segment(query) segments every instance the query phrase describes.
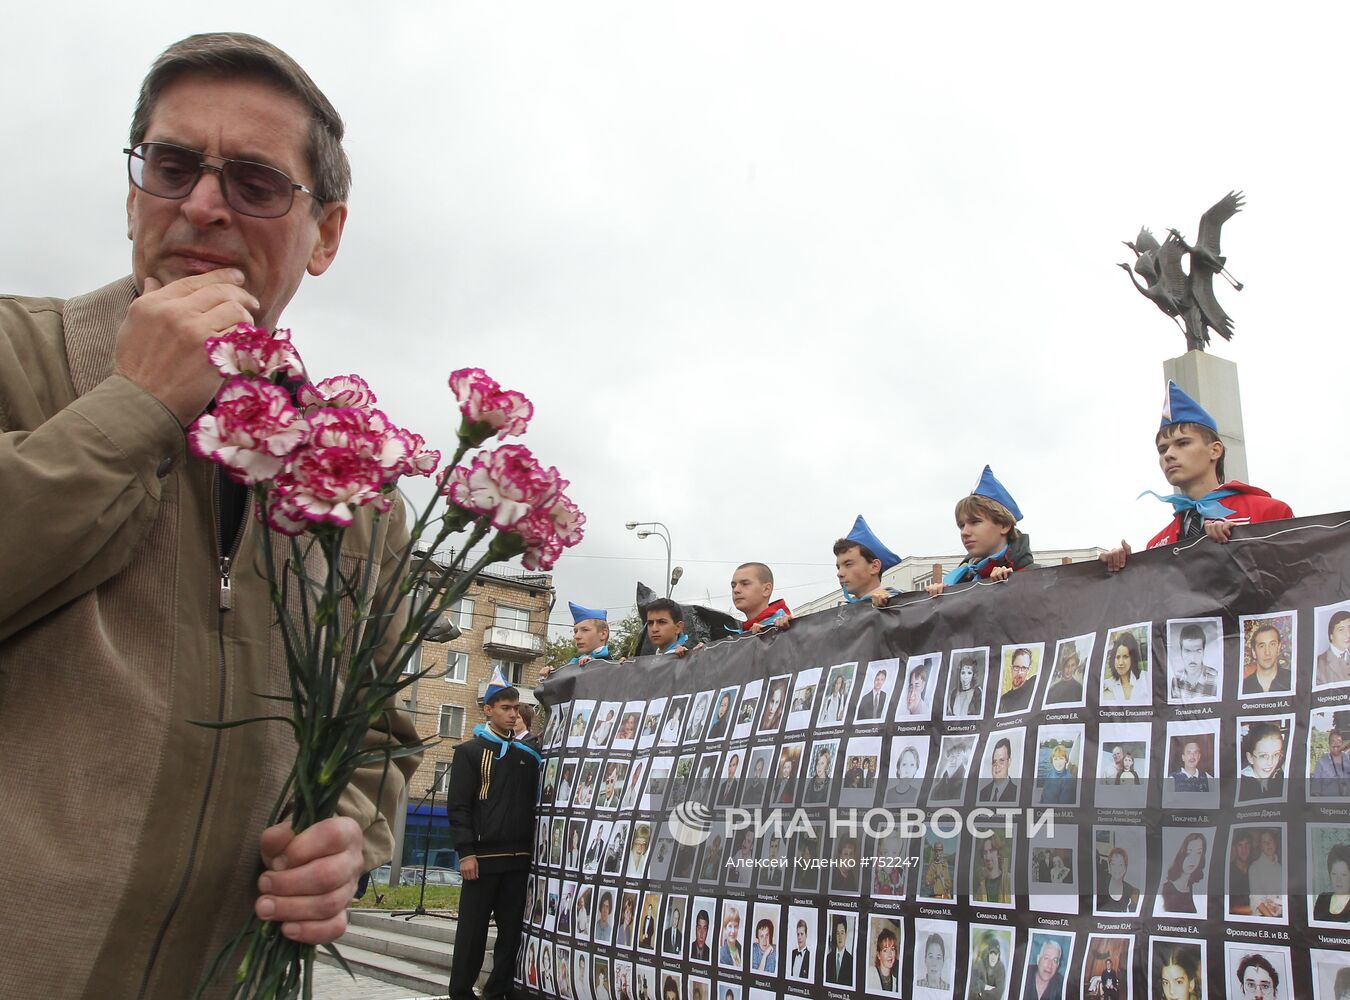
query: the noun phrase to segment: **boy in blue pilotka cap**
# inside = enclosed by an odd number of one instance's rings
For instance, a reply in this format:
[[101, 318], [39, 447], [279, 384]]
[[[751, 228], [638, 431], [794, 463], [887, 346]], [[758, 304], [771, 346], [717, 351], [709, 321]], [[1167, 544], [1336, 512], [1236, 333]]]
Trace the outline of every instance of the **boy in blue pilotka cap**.
[[[607, 622], [607, 611], [603, 609], [590, 609], [569, 601], [569, 608], [574, 620], [574, 638], [577, 654], [563, 666], [585, 666], [593, 660], [610, 660], [610, 652], [608, 647], [609, 629]], [[540, 672], [541, 679], [547, 677], [554, 671], [546, 665]]]
[[[1176, 513], [1169, 524], [1147, 544], [1150, 549], [1206, 536], [1221, 544], [1228, 542], [1233, 524], [1257, 523], [1294, 517], [1291, 507], [1264, 491], [1238, 481], [1224, 482], [1224, 450], [1214, 418], [1173, 382], [1169, 381], [1159, 430], [1155, 438], [1161, 470], [1175, 492], [1164, 497], [1149, 491], [1143, 492], [1171, 505]], [[1122, 540], [1121, 547], [1100, 556], [1110, 571], [1122, 569], [1132, 549]]]
[[972, 580], [988, 579], [997, 582], [1007, 579], [1016, 571], [1035, 567], [1028, 536], [1015, 527], [1022, 518], [1022, 512], [1006, 489], [993, 474], [990, 466], [986, 465], [972, 493], [960, 499], [955, 507], [955, 520], [968, 556], [957, 567], [945, 574], [943, 580], [926, 587], [930, 596], [940, 595], [946, 587]]
[[772, 600], [774, 581], [771, 569], [765, 564], [758, 562], [747, 562], [736, 568], [731, 581], [731, 594], [733, 604], [738, 611], [745, 615], [746, 620], [742, 627], [737, 629], [727, 626], [728, 631], [738, 635], [749, 633], [758, 634], [771, 626], [784, 629], [790, 626], [791, 614], [784, 600]]
[[881, 578], [885, 571], [900, 563], [901, 558], [886, 547], [872, 531], [860, 513], [850, 532], [834, 543], [833, 552], [836, 557], [837, 577], [846, 600], [851, 604], [870, 599], [875, 607], [884, 607], [892, 596], [898, 596], [899, 591], [882, 585]]

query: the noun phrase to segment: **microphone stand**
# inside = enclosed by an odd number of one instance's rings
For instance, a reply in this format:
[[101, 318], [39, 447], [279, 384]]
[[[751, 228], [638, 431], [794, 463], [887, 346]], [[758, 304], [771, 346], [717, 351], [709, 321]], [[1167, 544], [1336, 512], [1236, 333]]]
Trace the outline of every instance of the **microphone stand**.
[[[430, 851], [429, 847], [434, 815], [436, 785], [434, 781], [429, 790], [416, 807], [418, 811], [430, 798], [432, 810], [428, 815], [428, 820], [424, 837], [424, 857], [421, 869], [421, 883], [418, 902], [412, 911], [395, 911], [390, 914], [390, 918], [401, 917], [408, 922], [418, 916], [425, 916], [456, 921], [458, 914], [453, 915], [428, 911], [424, 905], [425, 894], [427, 883], [426, 878]], [[447, 811], [449, 794], [447, 788]], [[447, 813], [447, 826], [450, 820]]]

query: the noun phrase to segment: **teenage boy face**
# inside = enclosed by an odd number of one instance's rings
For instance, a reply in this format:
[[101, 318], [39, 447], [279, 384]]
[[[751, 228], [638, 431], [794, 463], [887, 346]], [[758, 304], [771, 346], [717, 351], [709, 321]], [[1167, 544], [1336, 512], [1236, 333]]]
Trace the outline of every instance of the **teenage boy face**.
[[650, 641], [658, 648], [664, 648], [674, 641], [680, 634], [683, 623], [674, 621], [669, 612], [664, 610], [648, 613], [647, 620], [647, 630]]
[[1174, 432], [1169, 438], [1165, 431], [1158, 437], [1157, 446], [1160, 467], [1169, 484], [1181, 488], [1208, 478], [1222, 453], [1223, 446], [1218, 441], [1207, 444], [1201, 436], [1189, 427]]
[[757, 572], [752, 568], [742, 568], [736, 570], [731, 581], [731, 592], [734, 607], [743, 614], [751, 615], [757, 613], [769, 604], [772, 593], [772, 584], [759, 579]]
[[501, 732], [509, 733], [514, 732], [518, 724], [519, 714], [519, 699], [499, 698], [484, 706], [484, 710], [488, 723]]
[[881, 572], [880, 559], [866, 560], [858, 547], [852, 547], [836, 557], [837, 578], [842, 586], [854, 597], [863, 596], [878, 586]]
[[590, 654], [602, 646], [608, 637], [607, 628], [598, 619], [586, 619], [574, 625], [574, 639], [578, 654], [583, 655]]
[[956, 522], [964, 546], [969, 556], [983, 558], [999, 550], [1005, 544], [1010, 528], [996, 523], [977, 514], [972, 514], [964, 518], [958, 518]]

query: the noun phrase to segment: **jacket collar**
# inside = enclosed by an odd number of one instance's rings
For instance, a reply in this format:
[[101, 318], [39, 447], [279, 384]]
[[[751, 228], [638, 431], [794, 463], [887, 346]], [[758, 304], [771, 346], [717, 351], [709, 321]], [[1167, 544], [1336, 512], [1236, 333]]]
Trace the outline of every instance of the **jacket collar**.
[[76, 395], [85, 395], [112, 374], [117, 334], [129, 306], [137, 295], [133, 277], [127, 276], [94, 291], [67, 299], [63, 311], [63, 321], [67, 361]]

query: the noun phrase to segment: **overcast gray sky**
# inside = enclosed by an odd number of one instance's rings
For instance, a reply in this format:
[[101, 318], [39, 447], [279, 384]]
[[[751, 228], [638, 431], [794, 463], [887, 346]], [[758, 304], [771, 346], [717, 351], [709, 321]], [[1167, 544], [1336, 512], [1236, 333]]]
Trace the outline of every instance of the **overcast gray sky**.
[[1200, 213], [1232, 188], [1246, 190], [1248, 208], [1224, 227], [1223, 248], [1245, 291], [1219, 290], [1238, 335], [1213, 353], [1239, 363], [1251, 479], [1305, 514], [1346, 508], [1350, 476], [1338, 446], [1349, 418], [1344, 307], [1346, 12], [1327, 4], [1308, 16], [1266, 4], [978, 5], [730, 3], [168, 4], [123, 5], [20, 5], [5, 16], [12, 49], [0, 66], [0, 105], [11, 136], [0, 169], [0, 289], [27, 294], [74, 295], [126, 273], [124, 143], [137, 84], [159, 50], [192, 31], [246, 29], [283, 46], [307, 68], [346, 118], [355, 179], [349, 223], [335, 267], [304, 285], [285, 318], [315, 376], [360, 371], [394, 418], [449, 448], [455, 425], [444, 376], [474, 364], [534, 399], [537, 417], [524, 442], [565, 474], [589, 519], [587, 540], [556, 567], [561, 622], [566, 600], [618, 609], [631, 606], [636, 578], [660, 589], [665, 547], [624, 530], [626, 520], [664, 521], [685, 574], [675, 596], [728, 608], [730, 570], [748, 558], [775, 565], [782, 595], [797, 604], [834, 587], [830, 545], [860, 511], [899, 553], [956, 550], [951, 509], [988, 461], [1019, 502], [1037, 548], [1147, 541], [1169, 512], [1139, 491], [1165, 488], [1151, 451], [1162, 395], [1161, 361], [1184, 351], [1183, 337], [1115, 268], [1141, 224], [1195, 236]]

